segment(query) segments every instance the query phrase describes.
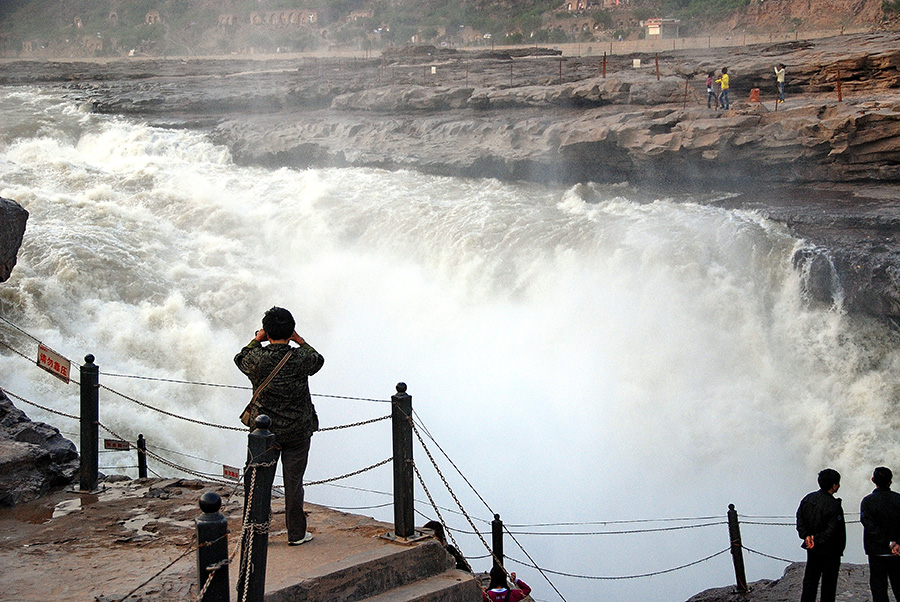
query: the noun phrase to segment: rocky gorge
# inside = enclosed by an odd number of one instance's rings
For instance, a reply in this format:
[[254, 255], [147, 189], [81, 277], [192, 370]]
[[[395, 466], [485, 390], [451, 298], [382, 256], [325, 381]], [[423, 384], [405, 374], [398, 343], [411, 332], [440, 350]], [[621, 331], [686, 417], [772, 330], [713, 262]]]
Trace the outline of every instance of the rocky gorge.
[[[604, 67], [603, 56], [516, 55], [498, 52], [467, 56], [433, 49], [369, 60], [275, 58], [268, 60], [200, 59], [90, 63], [14, 63], [0, 77], [6, 85], [41, 85], [60, 90], [93, 112], [134, 116], [161, 126], [200, 129], [227, 146], [238, 164], [275, 166], [368, 166], [464, 176], [572, 183], [586, 181], [626, 183], [641, 187], [648, 201], [684, 190], [705, 192], [706, 202], [728, 208], [753, 209], [785, 224], [817, 246], [795, 257], [796, 265], [808, 272], [810, 300], [831, 304], [840, 288], [846, 310], [893, 319], [900, 317], [897, 181], [898, 160], [897, 35], [885, 33], [811, 41], [795, 41], [750, 48], [693, 50], [659, 54], [659, 78], [654, 54], [608, 56]], [[725, 64], [733, 74], [732, 109], [726, 113], [705, 108], [704, 74]], [[781, 581], [754, 584], [752, 600], [795, 599], [799, 568], [793, 564]], [[772, 63], [788, 64], [788, 103], [774, 106]], [[859, 595], [846, 599], [865, 599], [864, 568], [849, 567]], [[730, 592], [708, 592], [697, 600], [731, 599]], [[762, 90], [762, 103], [748, 100], [752, 89]], [[843, 98], [836, 97], [839, 71]]]
[[[809, 299], [830, 304], [839, 296], [846, 311], [900, 319], [900, 251], [898, 247], [900, 160], [900, 33], [873, 33], [722, 48], [700, 48], [615, 56], [586, 48], [587, 55], [571, 56], [540, 49], [470, 53], [422, 47], [369, 59], [294, 57], [69, 62], [12, 62], [0, 78], [0, 85], [53, 85], [95, 112], [135, 116], [163, 126], [202, 129], [230, 149], [236, 163], [274, 167], [359, 166], [417, 170], [436, 174], [562, 183], [623, 181], [659, 196], [681, 191], [725, 192], [713, 203], [756, 210], [787, 225], [817, 248], [794, 258], [808, 273]], [[729, 67], [732, 104], [729, 111], [706, 108], [705, 76]], [[774, 104], [774, 64], [787, 64], [787, 103]]]

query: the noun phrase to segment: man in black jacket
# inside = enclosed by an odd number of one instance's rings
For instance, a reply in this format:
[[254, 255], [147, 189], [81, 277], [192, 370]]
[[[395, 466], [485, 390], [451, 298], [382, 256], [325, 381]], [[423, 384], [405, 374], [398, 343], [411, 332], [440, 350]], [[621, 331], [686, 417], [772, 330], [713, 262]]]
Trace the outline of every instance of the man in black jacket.
[[895, 598], [900, 600], [900, 529], [900, 493], [891, 491], [892, 471], [885, 467], [879, 467], [874, 470], [872, 481], [877, 488], [862, 500], [860, 508], [862, 522], [864, 529], [863, 544], [869, 560], [870, 574], [870, 588], [874, 602], [888, 602], [887, 588], [889, 579]]
[[807, 563], [803, 581], [801, 602], [815, 602], [820, 579], [822, 583], [821, 592], [821, 602], [835, 602], [836, 588], [841, 559], [846, 543], [846, 532], [841, 500], [834, 497], [840, 485], [840, 474], [832, 469], [825, 469], [818, 474], [819, 490], [808, 494], [802, 500], [797, 511], [797, 529], [799, 536], [803, 541], [802, 545], [807, 551]]
[[[324, 364], [324, 358], [295, 331], [295, 319], [287, 309], [274, 307], [266, 312], [262, 320], [262, 329], [257, 330], [253, 339], [234, 358], [236, 365], [250, 380], [256, 392], [272, 374], [271, 382], [260, 391], [257, 398], [259, 414], [266, 414], [271, 420], [270, 430], [275, 436], [275, 444], [282, 463], [285, 494], [285, 513], [289, 545], [300, 545], [311, 540], [313, 535], [306, 531], [307, 521], [303, 508], [304, 498], [303, 478], [307, 466], [312, 434], [318, 430], [318, 418], [309, 392], [308, 377], [317, 373]], [[279, 364], [288, 353], [292, 354], [279, 369]], [[290, 347], [291, 340], [298, 346]]]

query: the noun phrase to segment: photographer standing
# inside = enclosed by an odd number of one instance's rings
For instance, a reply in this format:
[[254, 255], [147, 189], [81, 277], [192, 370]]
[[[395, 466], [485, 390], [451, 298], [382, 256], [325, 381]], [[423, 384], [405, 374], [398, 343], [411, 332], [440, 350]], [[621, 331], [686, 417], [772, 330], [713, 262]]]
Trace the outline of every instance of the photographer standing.
[[[285, 512], [289, 545], [299, 545], [311, 541], [312, 535], [306, 531], [307, 523], [303, 507], [304, 496], [303, 478], [307, 464], [312, 434], [318, 429], [318, 418], [310, 396], [308, 377], [317, 373], [324, 364], [324, 358], [311, 347], [295, 330], [295, 322], [290, 312], [284, 308], [274, 307], [265, 313], [262, 322], [263, 328], [257, 331], [253, 339], [234, 358], [236, 365], [250, 380], [257, 395], [258, 414], [264, 414], [271, 419], [271, 431], [275, 436], [276, 453], [281, 457], [285, 494]], [[292, 349], [291, 340], [299, 346]]]

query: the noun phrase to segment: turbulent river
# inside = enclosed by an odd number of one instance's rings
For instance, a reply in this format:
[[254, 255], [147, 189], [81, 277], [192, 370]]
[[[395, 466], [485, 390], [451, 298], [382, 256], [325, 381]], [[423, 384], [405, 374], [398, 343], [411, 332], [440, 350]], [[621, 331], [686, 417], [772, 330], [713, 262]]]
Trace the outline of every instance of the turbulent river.
[[[473, 486], [467, 485], [426, 436], [443, 473], [480, 531], [497, 512], [517, 535], [504, 543], [510, 568], [534, 587], [536, 600], [559, 600], [547, 579], [569, 600], [683, 600], [702, 589], [734, 583], [728, 553], [669, 573], [625, 579], [687, 565], [729, 547], [725, 513], [732, 502], [746, 522], [742, 531], [745, 547], [779, 558], [804, 560], [791, 520], [801, 495], [814, 489], [816, 472], [829, 465], [845, 475], [841, 492], [851, 522], [876, 464], [900, 469], [900, 419], [897, 411], [898, 335], [878, 322], [846, 316], [839, 307], [810, 307], [803, 301], [802, 272], [791, 265], [793, 253], [805, 245], [784, 228], [753, 213], [719, 209], [712, 202], [727, 193], [649, 198], [626, 184], [559, 187], [359, 169], [271, 170], [238, 166], [202, 133], [156, 128], [134, 120], [89, 114], [50, 89], [0, 88], [0, 195], [16, 200], [30, 212], [25, 240], [10, 281], [0, 286], [0, 341], [34, 358], [39, 340], [80, 365], [87, 353], [97, 356], [102, 385], [147, 404], [202, 421], [233, 426], [250, 393], [231, 358], [252, 336], [265, 309], [278, 304], [293, 310], [301, 334], [327, 358], [324, 369], [310, 381], [322, 426], [346, 424], [386, 415], [397, 382], [407, 382], [418, 418]], [[195, 471], [221, 476], [222, 465], [243, 465], [245, 434], [176, 420], [103, 388], [99, 421], [128, 440], [142, 432], [155, 452]], [[368, 466], [391, 456], [389, 422], [315, 435], [307, 480], [326, 479]], [[384, 466], [351, 478], [309, 488], [307, 500], [392, 521], [390, 467]], [[0, 387], [61, 412], [78, 414], [78, 387], [67, 386], [4, 347], [0, 349]], [[431, 492], [476, 570], [489, 568], [485, 550], [417, 444], [416, 459]], [[786, 563], [745, 551], [748, 579], [778, 578]], [[18, 402], [32, 418], [49, 422], [77, 442], [77, 422]], [[103, 453], [104, 471], [135, 475], [133, 454]], [[863, 562], [859, 525], [850, 525], [847, 561]], [[435, 516], [417, 483], [418, 525]], [[151, 460], [149, 468], [166, 477], [184, 474]]]

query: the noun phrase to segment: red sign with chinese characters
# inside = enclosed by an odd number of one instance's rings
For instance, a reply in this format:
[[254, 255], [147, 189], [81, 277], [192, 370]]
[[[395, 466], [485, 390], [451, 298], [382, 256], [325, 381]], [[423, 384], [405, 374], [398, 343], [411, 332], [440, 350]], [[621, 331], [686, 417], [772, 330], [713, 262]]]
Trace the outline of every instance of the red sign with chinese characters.
[[223, 477], [234, 480], [240, 480], [240, 468], [231, 467], [223, 464]]
[[70, 374], [71, 362], [61, 355], [39, 342], [38, 353], [37, 365], [62, 380], [68, 384]]
[[122, 450], [127, 451], [131, 449], [130, 442], [117, 439], [104, 439], [104, 448], [111, 450]]

